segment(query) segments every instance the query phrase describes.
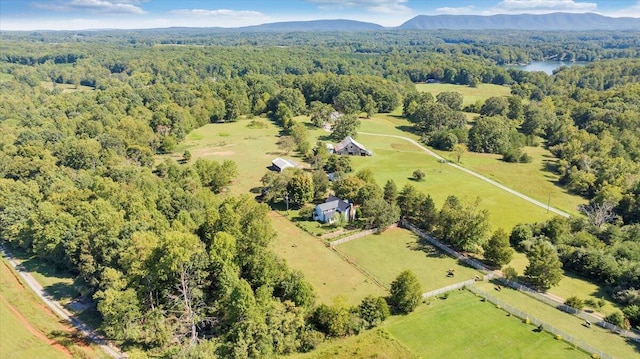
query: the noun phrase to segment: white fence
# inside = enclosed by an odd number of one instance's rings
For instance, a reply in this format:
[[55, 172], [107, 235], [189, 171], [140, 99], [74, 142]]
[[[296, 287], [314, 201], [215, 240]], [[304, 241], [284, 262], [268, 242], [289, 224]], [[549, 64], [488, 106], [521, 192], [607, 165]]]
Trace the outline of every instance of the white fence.
[[400, 223], [404, 227], [410, 230], [422, 238], [426, 240], [431, 244], [453, 257], [464, 262], [474, 268], [486, 273], [492, 271], [481, 263], [473, 259], [463, 255], [429, 235], [413, 225], [406, 221]]
[[479, 295], [495, 305], [499, 305], [503, 309], [513, 315], [523, 320], [528, 319], [530, 323], [540, 327], [543, 330], [559, 336], [565, 341], [575, 346], [580, 348], [590, 354], [597, 354], [602, 359], [613, 359], [613, 357], [594, 347], [580, 340], [579, 340], [565, 332], [550, 325], [549, 324], [529, 315], [529, 314], [521, 311], [500, 300], [473, 286], [466, 287], [471, 291]]
[[[554, 298], [539, 292], [533, 289], [515, 282], [510, 281], [500, 275], [496, 275], [495, 272], [491, 272], [483, 278], [486, 280], [495, 278], [504, 284], [558, 309], [577, 316], [588, 321], [610, 330], [624, 337], [629, 338], [640, 343], [640, 333], [634, 330], [626, 330], [615, 325], [607, 322], [602, 318], [586, 312], [577, 310], [571, 307], [567, 306], [562, 302]], [[477, 269], [488, 273], [489, 269], [479, 262], [461, 254], [409, 223], [405, 221], [401, 224], [426, 240], [433, 245], [445, 252]]]
[[629, 338], [637, 342], [640, 342], [640, 336], [636, 331], [630, 330], [626, 330], [606, 321], [601, 317], [570, 307], [552, 297], [536, 291], [528, 287], [512, 281], [510, 281], [503, 277], [498, 277], [496, 279], [507, 286], [522, 292], [536, 299], [563, 311], [577, 316], [585, 320], [616, 333], [624, 337]]
[[450, 291], [455, 290], [473, 285], [476, 281], [472, 279], [466, 281], [447, 286], [447, 287], [440, 288], [432, 291], [426, 292], [422, 294], [422, 298], [424, 299], [442, 294]]
[[[356, 239], [369, 235], [379, 232], [378, 231], [377, 227], [373, 229], [365, 230], [345, 237], [331, 242], [329, 244], [330, 247], [334, 247], [337, 245]], [[397, 227], [397, 224], [393, 224], [387, 228], [392, 228]]]

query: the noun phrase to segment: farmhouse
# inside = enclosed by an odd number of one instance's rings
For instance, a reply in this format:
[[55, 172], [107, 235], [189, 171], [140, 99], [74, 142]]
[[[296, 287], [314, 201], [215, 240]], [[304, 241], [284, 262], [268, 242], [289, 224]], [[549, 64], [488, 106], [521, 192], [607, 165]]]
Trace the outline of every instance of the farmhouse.
[[355, 219], [355, 207], [353, 204], [334, 196], [329, 196], [325, 202], [316, 206], [313, 213], [313, 219], [325, 223], [332, 223], [338, 218], [335, 216], [343, 216], [346, 221], [351, 221]]
[[298, 167], [294, 162], [280, 158], [277, 158], [272, 161], [272, 165], [271, 167], [274, 171], [281, 172], [285, 170], [287, 168], [294, 168]]
[[334, 153], [342, 155], [351, 155], [366, 156], [370, 156], [372, 153], [368, 150], [361, 144], [354, 140], [351, 136], [347, 136], [344, 140], [334, 146]]

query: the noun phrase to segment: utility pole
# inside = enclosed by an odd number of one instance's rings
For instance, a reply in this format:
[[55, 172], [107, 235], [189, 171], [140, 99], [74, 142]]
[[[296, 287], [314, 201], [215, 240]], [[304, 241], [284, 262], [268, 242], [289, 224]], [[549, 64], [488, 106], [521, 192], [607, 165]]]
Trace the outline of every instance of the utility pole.
[[550, 210], [550, 201], [551, 193], [549, 193], [548, 198], [547, 211], [546, 213], [548, 214]]

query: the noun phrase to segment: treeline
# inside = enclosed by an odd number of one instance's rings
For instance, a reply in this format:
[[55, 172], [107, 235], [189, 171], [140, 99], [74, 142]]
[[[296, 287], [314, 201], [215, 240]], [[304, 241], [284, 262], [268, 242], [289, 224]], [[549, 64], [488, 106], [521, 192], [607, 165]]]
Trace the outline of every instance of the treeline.
[[613, 315], [614, 323], [627, 328], [629, 324], [635, 327], [640, 326], [640, 294], [638, 290], [640, 286], [640, 225], [636, 224], [624, 226], [597, 226], [587, 219], [579, 218], [568, 219], [557, 217], [543, 223], [517, 225], [513, 230], [510, 236], [511, 243], [517, 248], [528, 253], [535, 243], [547, 242], [557, 253], [565, 268], [574, 271], [603, 285], [616, 301], [624, 307], [623, 312], [629, 322], [625, 323], [624, 318], [619, 315]]
[[[159, 357], [214, 357], [259, 358], [310, 350], [327, 336], [342, 336], [375, 326], [388, 316], [389, 310], [384, 298], [368, 298], [356, 307], [341, 305], [316, 307], [314, 291], [299, 272], [292, 270], [269, 249], [275, 234], [268, 217], [269, 208], [248, 196], [236, 197], [219, 195], [238, 174], [233, 161], [218, 162], [200, 159], [182, 165], [167, 159], [151, 171], [159, 134], [151, 128], [167, 104], [163, 102], [150, 106], [126, 84], [92, 92], [61, 93], [13, 81], [0, 83], [3, 98], [0, 127], [0, 239], [4, 245], [14, 246], [77, 276], [76, 283], [84, 297], [95, 299], [105, 335], [140, 356], [140, 350]], [[167, 100], [176, 111], [189, 113], [188, 104], [184, 107]], [[324, 313], [337, 313], [336, 322]]]
[[[432, 31], [390, 30], [359, 32], [258, 32], [226, 31], [218, 29], [195, 29], [171, 29], [112, 31], [3, 32], [3, 38], [36, 44], [57, 43], [84, 43], [117, 44], [133, 47], [162, 45], [253, 46], [307, 46], [311, 44], [334, 49], [347, 53], [384, 55], [396, 52], [405, 54], [418, 53], [424, 54], [436, 52], [446, 54], [472, 55], [489, 60], [497, 64], [513, 64], [547, 60], [572, 61], [594, 61], [617, 58], [633, 58], [638, 56], [638, 31], [555, 32], [510, 30], [506, 31], [487, 30], [482, 31], [440, 30]], [[48, 57], [38, 55], [19, 56], [20, 63], [29, 64], [43, 63]]]

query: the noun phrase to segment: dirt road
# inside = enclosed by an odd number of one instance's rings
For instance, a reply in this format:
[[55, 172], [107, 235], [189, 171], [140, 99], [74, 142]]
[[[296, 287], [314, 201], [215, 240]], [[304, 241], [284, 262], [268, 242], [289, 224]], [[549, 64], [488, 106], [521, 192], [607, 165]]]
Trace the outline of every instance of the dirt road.
[[41, 300], [59, 317], [67, 321], [80, 332], [89, 340], [100, 346], [106, 353], [114, 358], [126, 358], [126, 354], [122, 353], [97, 332], [76, 318], [68, 311], [50, 297], [38, 282], [34, 279], [32, 275], [25, 271], [23, 269], [17, 261], [10, 256], [10, 253], [0, 246], [0, 253], [15, 270], [20, 277]]

